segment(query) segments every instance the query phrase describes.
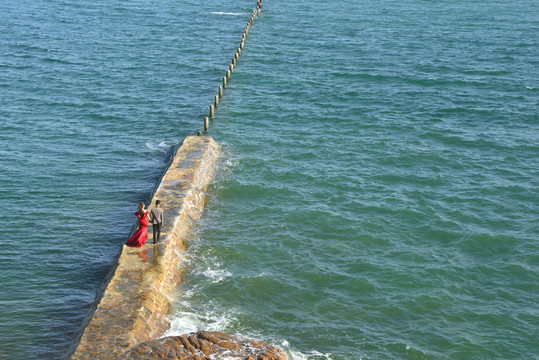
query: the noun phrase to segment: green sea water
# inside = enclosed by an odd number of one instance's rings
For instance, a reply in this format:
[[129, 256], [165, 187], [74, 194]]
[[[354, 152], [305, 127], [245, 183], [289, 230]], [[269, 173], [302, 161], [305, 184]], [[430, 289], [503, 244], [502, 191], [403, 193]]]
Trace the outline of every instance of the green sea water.
[[[219, 330], [265, 340], [284, 349], [292, 359], [538, 359], [539, 325], [539, 194], [539, 6], [534, 2], [473, 1], [432, 2], [420, 0], [339, 2], [265, 0], [208, 133], [224, 148], [217, 178], [210, 187], [206, 213], [191, 234], [184, 264], [186, 275], [176, 292], [170, 335], [199, 330]], [[0, 359], [58, 359], [66, 357], [107, 274], [134, 224], [133, 214], [139, 201], [147, 199], [182, 138], [200, 129], [256, 2], [155, 0], [126, 2], [41, 0], [6, 1], [0, 7], [0, 197], [4, 206], [0, 246]]]

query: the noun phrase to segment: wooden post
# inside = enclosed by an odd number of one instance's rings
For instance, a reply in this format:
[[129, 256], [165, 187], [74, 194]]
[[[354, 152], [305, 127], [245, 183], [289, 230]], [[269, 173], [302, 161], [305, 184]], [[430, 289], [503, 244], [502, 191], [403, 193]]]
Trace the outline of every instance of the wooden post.
[[217, 109], [219, 104], [219, 97], [217, 94], [214, 99], [214, 103], [215, 109]]
[[210, 117], [213, 118], [214, 116], [214, 106], [212, 105], [210, 105]]
[[236, 66], [236, 61], [235, 57], [232, 61], [232, 64], [235, 69]]
[[234, 69], [232, 64], [230, 64], [229, 67], [230, 72], [232, 72]]
[[224, 76], [223, 79], [223, 89], [226, 88], [227, 82], [226, 76]]
[[209, 119], [210, 118], [206, 117], [204, 119], [204, 131], [207, 132], [209, 131]]
[[[226, 72], [226, 79], [230, 79], [230, 76], [231, 72], [232, 71], [228, 70]], [[230, 66], [232, 66], [231, 64]]]
[[202, 132], [200, 131], [198, 131], [197, 136], [202, 136]]
[[223, 87], [221, 86], [219, 86], [219, 97], [222, 98], [223, 94]]
[[242, 52], [240, 48], [237, 48], [237, 52], [240, 56], [241, 55], [241, 51]]

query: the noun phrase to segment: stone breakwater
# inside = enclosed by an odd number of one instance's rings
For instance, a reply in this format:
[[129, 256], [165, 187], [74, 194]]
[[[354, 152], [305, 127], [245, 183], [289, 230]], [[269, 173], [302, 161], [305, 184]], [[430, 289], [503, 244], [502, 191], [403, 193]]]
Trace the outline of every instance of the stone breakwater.
[[157, 245], [147, 244], [140, 248], [123, 247], [114, 275], [107, 286], [93, 316], [84, 331], [77, 348], [71, 356], [71, 360], [88, 359], [114, 359], [133, 346], [162, 336], [169, 326], [166, 316], [170, 310], [169, 298], [177, 283], [181, 281], [180, 262], [186, 233], [195, 220], [201, 216], [205, 203], [205, 190], [213, 178], [220, 151], [219, 145], [210, 137], [197, 137], [191, 136], [186, 138], [174, 157], [172, 162], [162, 178], [151, 202], [152, 206], [157, 198], [161, 200], [164, 213], [164, 224], [161, 235], [161, 243]]

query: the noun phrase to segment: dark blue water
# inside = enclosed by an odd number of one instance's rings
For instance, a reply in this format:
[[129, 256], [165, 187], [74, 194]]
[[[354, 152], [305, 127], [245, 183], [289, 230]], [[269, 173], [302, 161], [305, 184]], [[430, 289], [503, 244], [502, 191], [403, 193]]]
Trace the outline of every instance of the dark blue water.
[[[435, 3], [423, 1], [373, 1], [329, 3], [318, 1], [266, 2], [249, 35], [246, 46], [209, 131], [225, 150], [218, 178], [211, 188], [207, 214], [191, 236], [185, 264], [187, 277], [177, 291], [171, 334], [205, 328], [253, 336], [283, 347], [292, 359], [537, 359], [539, 250], [538, 205], [539, 6], [530, 0], [514, 4], [498, 1]], [[137, 203], [147, 198], [164, 170], [170, 154], [185, 136], [202, 129], [203, 121], [256, 2], [215, 2], [131, 1], [122, 3], [6, 0], [0, 7], [0, 194], [5, 209], [0, 246], [0, 359], [56, 359], [64, 357], [113, 261], [133, 225]]]

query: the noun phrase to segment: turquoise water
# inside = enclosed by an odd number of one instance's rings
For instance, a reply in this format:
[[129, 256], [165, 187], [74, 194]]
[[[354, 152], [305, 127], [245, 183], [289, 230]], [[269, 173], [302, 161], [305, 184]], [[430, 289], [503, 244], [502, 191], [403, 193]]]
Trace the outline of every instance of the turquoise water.
[[[200, 329], [220, 330], [256, 337], [282, 347], [294, 359], [538, 359], [539, 189], [539, 5], [528, 0], [515, 4], [499, 1], [433, 3], [428, 1], [282, 2], [265, 0], [209, 132], [225, 148], [219, 174], [211, 188], [207, 212], [190, 238], [185, 264], [186, 278], [177, 291], [170, 334]], [[137, 202], [148, 197], [181, 138], [202, 129], [203, 119], [232, 58], [255, 1], [173, 1], [87, 2], [9, 0], [2, 2], [0, 14], [0, 194], [5, 211], [0, 244], [0, 359], [57, 359], [65, 357], [115, 257], [132, 228]]]

